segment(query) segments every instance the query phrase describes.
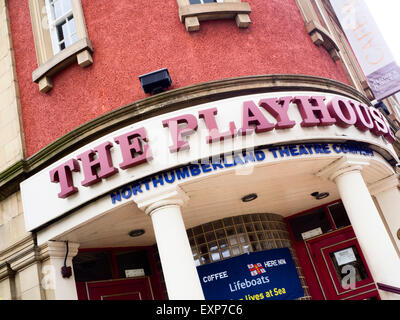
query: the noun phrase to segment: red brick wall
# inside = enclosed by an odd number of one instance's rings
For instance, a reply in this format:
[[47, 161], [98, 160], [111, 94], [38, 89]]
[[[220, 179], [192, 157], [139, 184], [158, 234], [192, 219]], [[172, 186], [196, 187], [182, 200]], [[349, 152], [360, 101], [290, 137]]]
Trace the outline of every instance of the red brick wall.
[[9, 0], [12, 33], [20, 92], [27, 152], [29, 156], [78, 126], [114, 109], [146, 97], [141, 88], [138, 76], [164, 67], [168, 68], [173, 81], [173, 89], [207, 81], [251, 75], [285, 73], [314, 75], [333, 79], [347, 83], [345, 74], [340, 63], [335, 63], [324, 49], [315, 46], [306, 32], [302, 18], [294, 0], [248, 0], [252, 9], [251, 17], [252, 25], [247, 29], [237, 29], [234, 20], [201, 22], [201, 31], [194, 33], [187, 33], [184, 26], [179, 20], [176, 0], [82, 0], [89, 36], [95, 49], [93, 65], [85, 69], [74, 64], [53, 77], [54, 89], [48, 94], [39, 93], [37, 84], [32, 82], [32, 72], [37, 68], [37, 64], [28, 4], [27, 0]]

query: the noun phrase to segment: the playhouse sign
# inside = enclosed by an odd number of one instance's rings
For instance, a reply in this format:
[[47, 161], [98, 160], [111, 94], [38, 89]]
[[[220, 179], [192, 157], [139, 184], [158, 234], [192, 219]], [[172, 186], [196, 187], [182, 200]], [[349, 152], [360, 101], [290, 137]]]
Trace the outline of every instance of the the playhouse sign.
[[[394, 154], [391, 144], [394, 140], [394, 134], [384, 116], [376, 109], [347, 97], [326, 93], [296, 91], [257, 94], [230, 98], [194, 106], [146, 119], [117, 130], [87, 144], [39, 172], [21, 183], [21, 192], [27, 230], [32, 230], [66, 213], [125, 185], [199, 160], [232, 153], [242, 150], [250, 151], [263, 146], [303, 143], [324, 142], [343, 142], [352, 141], [376, 145]], [[44, 194], [46, 198], [45, 202], [38, 201]]]
[[[301, 127], [324, 126], [334, 125], [346, 128], [351, 126], [355, 126], [362, 131], [370, 130], [375, 135], [385, 137], [387, 141], [393, 142], [395, 138], [384, 116], [377, 110], [354, 100], [334, 96], [329, 102], [324, 96], [286, 96], [262, 99], [257, 101], [245, 101], [242, 106], [242, 120], [240, 124], [233, 121], [222, 125], [230, 127], [227, 131], [221, 131], [217, 122], [218, 107], [198, 111], [198, 118], [192, 114], [184, 114], [164, 119], [159, 125], [169, 128], [172, 143], [169, 147], [169, 152], [173, 153], [190, 148], [190, 143], [184, 137], [194, 134], [197, 130], [199, 121], [204, 121], [206, 126], [209, 131], [209, 135], [204, 142], [209, 144], [221, 141], [225, 139], [234, 139], [239, 136], [276, 130], [290, 129], [296, 125], [296, 121], [289, 118], [288, 111], [290, 106], [296, 106], [302, 118]], [[113, 175], [118, 174], [119, 170], [125, 170], [153, 160], [151, 145], [146, 132], [152, 128], [140, 127], [136, 129], [114, 137], [112, 141], [108, 140], [70, 159], [49, 171], [49, 178], [51, 182], [60, 184], [60, 191], [57, 197], [66, 198], [79, 191], [79, 187], [73, 184], [72, 174], [82, 172], [81, 187], [89, 187]], [[112, 160], [110, 148], [119, 148], [123, 161], [117, 164]], [[264, 116], [261, 110], [267, 111], [276, 121], [272, 123]]]

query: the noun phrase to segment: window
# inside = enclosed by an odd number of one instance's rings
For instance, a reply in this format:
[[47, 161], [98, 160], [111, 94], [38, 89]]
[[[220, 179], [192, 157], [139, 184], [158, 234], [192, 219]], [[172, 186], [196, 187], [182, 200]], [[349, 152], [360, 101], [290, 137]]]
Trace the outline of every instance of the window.
[[220, 19], [235, 19], [236, 23], [239, 28], [247, 28], [251, 22], [249, 15], [251, 11], [250, 6], [247, 2], [243, 2], [240, 0], [228, 0], [230, 1], [222, 0], [177, 0], [179, 8], [179, 16], [181, 21], [185, 24], [186, 30], [190, 32], [197, 31], [200, 29], [200, 21]]
[[341, 250], [330, 252], [329, 256], [335, 269], [338, 280], [342, 285], [344, 278], [348, 273], [342, 267], [349, 266], [353, 267], [356, 282], [358, 282], [370, 278], [362, 258], [361, 257], [355, 244], [354, 245]]
[[289, 224], [292, 230], [294, 237], [296, 241], [302, 241], [306, 238], [308, 234], [314, 235], [314, 233], [310, 233], [315, 230], [315, 234], [320, 234], [332, 231], [332, 227], [324, 208], [319, 208], [307, 213], [290, 219]]
[[152, 276], [156, 272], [152, 268], [151, 262], [152, 250], [148, 247], [136, 248], [111, 248], [102, 250], [92, 249], [87, 249], [79, 252], [77, 256], [73, 258], [73, 267], [75, 279], [76, 282], [97, 281], [142, 276], [129, 274], [129, 271], [135, 270], [143, 272], [143, 276]]
[[288, 224], [295, 241], [304, 241], [309, 239], [341, 228], [345, 228], [351, 225], [351, 223], [349, 219], [343, 203], [341, 201], [322, 206], [300, 214], [294, 216], [287, 219]]
[[53, 50], [54, 54], [56, 54], [67, 47], [78, 41], [77, 33], [70, 0], [46, 0], [46, 8], [52, 43]]
[[75, 279], [76, 282], [95, 281], [106, 280], [114, 278], [115, 276], [112, 269], [112, 258], [110, 252], [104, 252], [82, 252], [77, 255], [73, 260], [73, 267]]
[[236, 216], [210, 222], [187, 230], [188, 236], [196, 266], [207, 264], [251, 252], [267, 250], [274, 248], [291, 247], [291, 243], [288, 239], [288, 235], [285, 224], [281, 221], [279, 216], [272, 214], [250, 214], [248, 215]]
[[350, 221], [347, 215], [346, 211], [342, 202], [339, 202], [328, 206], [329, 213], [330, 213], [336, 228], [340, 228], [345, 227], [351, 225]]
[[150, 265], [148, 258], [148, 250], [128, 250], [130, 251], [116, 252], [115, 256], [118, 269], [118, 273], [120, 278], [128, 278], [127, 271], [132, 270], [143, 270], [143, 275], [150, 276], [152, 273]]
[[81, 0], [29, 0], [32, 25], [37, 57], [38, 67], [32, 74], [33, 81], [39, 84], [39, 91], [45, 93], [49, 92], [53, 88], [52, 77], [54, 75], [72, 63], [76, 62], [83, 68], [91, 65], [93, 62], [92, 58], [93, 48], [88, 36], [82, 7]]

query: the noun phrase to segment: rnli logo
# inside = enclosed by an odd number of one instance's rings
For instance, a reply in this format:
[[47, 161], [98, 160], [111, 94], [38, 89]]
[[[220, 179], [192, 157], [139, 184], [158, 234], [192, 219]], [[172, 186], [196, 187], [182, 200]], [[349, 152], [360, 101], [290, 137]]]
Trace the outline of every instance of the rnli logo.
[[251, 264], [247, 265], [250, 272], [252, 276], [256, 276], [260, 274], [265, 273], [266, 271], [263, 267], [261, 263], [256, 263], [258, 264]]

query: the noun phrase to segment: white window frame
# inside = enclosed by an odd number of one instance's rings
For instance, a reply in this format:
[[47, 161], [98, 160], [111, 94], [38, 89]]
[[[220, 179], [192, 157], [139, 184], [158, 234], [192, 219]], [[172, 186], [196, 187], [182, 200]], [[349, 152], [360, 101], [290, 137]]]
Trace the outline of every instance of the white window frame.
[[[29, 0], [29, 4], [38, 65], [37, 69], [33, 71], [32, 76], [33, 81], [38, 84], [40, 92], [45, 93], [49, 92], [53, 87], [52, 77], [67, 67], [72, 63], [76, 62], [83, 68], [90, 66], [93, 63], [92, 54], [94, 50], [88, 35], [81, 0], [70, 0], [72, 14], [75, 25], [77, 41], [70, 44], [61, 50], [58, 39], [56, 26], [64, 19], [71, 16], [70, 11], [67, 12], [61, 17], [55, 20], [49, 0]], [[69, 37], [73, 35], [68, 28]]]
[[[68, 30], [68, 37], [70, 38], [71, 44], [75, 43], [77, 41], [77, 37], [76, 26], [75, 27], [75, 31], [73, 34], [70, 29], [70, 25], [69, 21], [74, 18], [71, 1], [69, 0], [71, 9], [62, 13], [64, 14], [56, 19], [54, 9], [54, 4], [56, 1], [60, 1], [62, 9], [64, 9], [64, 0], [45, 0], [47, 16], [49, 26], [50, 30], [50, 34], [52, 42], [53, 51], [55, 55], [61, 51], [61, 46], [63, 42], [67, 48], [66, 39], [59, 41], [58, 35], [57, 26], [65, 22]], [[74, 42], [72, 36], [76, 34], [76, 39]], [[75, 19], [74, 22], [75, 25]]]

